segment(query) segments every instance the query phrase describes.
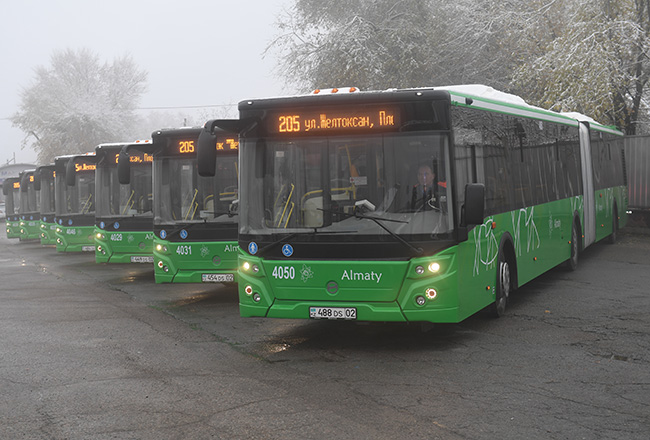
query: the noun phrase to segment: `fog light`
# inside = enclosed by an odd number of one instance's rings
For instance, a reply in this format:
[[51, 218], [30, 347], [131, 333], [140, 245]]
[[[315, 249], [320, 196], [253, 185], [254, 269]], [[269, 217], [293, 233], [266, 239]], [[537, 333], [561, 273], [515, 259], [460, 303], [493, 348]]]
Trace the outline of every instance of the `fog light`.
[[417, 267], [416, 265], [415, 271], [418, 275], [422, 275], [423, 274], [425, 270], [423, 266], [419, 265]]
[[162, 260], [159, 260], [157, 264], [160, 269], [162, 269], [164, 264]]
[[167, 273], [168, 271], [169, 273], [169, 269], [168, 266], [164, 266], [163, 269], [163, 271]]
[[248, 285], [247, 285], [244, 290], [247, 295], [251, 295], [253, 292], [252, 286]]
[[429, 271], [433, 273], [435, 273], [439, 271], [440, 269], [440, 264], [436, 262], [432, 262], [428, 267]]
[[103, 250], [102, 246], [100, 245], [101, 246], [97, 246], [97, 251], [102, 252]]
[[416, 296], [415, 300], [417, 304], [417, 305], [422, 306], [426, 303], [426, 300], [424, 296], [419, 295], [417, 296]]
[[261, 300], [261, 297], [259, 293], [255, 293], [252, 298], [253, 298], [253, 301], [258, 302], [262, 301]]
[[426, 297], [431, 300], [435, 299], [437, 295], [436, 289], [430, 288], [426, 290]]

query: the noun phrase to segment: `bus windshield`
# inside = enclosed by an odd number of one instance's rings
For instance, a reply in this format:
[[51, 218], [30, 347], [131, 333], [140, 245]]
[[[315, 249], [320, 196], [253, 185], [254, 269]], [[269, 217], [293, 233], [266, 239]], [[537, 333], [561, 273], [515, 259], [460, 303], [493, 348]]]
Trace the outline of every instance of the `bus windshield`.
[[237, 155], [219, 155], [217, 159], [217, 172], [215, 177], [205, 177], [199, 176], [195, 157], [172, 156], [168, 157], [157, 157], [154, 163], [155, 182], [154, 195], [154, 223], [158, 225], [163, 224], [206, 223], [237, 223], [238, 218], [230, 210], [231, 203], [238, 198], [237, 183], [238, 176], [237, 165]]
[[101, 166], [96, 169], [98, 186], [97, 191], [97, 204], [96, 217], [106, 218], [119, 217], [153, 216], [152, 189], [152, 170], [150, 162], [130, 166], [130, 184], [120, 184], [118, 179], [117, 166]]
[[50, 214], [55, 212], [55, 195], [54, 178], [51, 171], [48, 173], [42, 170], [41, 175], [41, 188], [39, 193], [40, 195], [40, 212], [43, 214]]
[[442, 132], [420, 131], [407, 133], [392, 133], [380, 135], [252, 139], [243, 139], [251, 147], [241, 149], [245, 168], [253, 174], [242, 179], [242, 190], [248, 203], [240, 208], [240, 233], [254, 235], [278, 234], [314, 230], [326, 232], [329, 237], [339, 234], [374, 236], [393, 234], [428, 240], [450, 238], [453, 227], [451, 204], [451, 189], [447, 178], [449, 174], [448, 135]]
[[20, 206], [20, 188], [13, 188], [7, 197], [5, 203], [7, 204], [5, 205], [6, 215], [13, 215], [18, 213], [18, 209]]
[[35, 190], [33, 183], [29, 183], [27, 187], [27, 191], [23, 192], [21, 199], [21, 204], [20, 213], [29, 213], [40, 212], [40, 193]]
[[[95, 188], [95, 173], [93, 169], [92, 171], [85, 171], [77, 172], [75, 176], [75, 186], [67, 186], [64, 175], [60, 176], [58, 173], [56, 179], [57, 191], [56, 216], [75, 214], [94, 215], [95, 211], [95, 202], [94, 198]], [[61, 203], [57, 202], [60, 198]]]

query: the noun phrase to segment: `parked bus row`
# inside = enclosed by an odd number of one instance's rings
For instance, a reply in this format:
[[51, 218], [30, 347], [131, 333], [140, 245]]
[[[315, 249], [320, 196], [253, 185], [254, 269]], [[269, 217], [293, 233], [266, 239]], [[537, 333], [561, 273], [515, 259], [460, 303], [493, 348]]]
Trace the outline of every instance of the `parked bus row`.
[[578, 114], [561, 114], [530, 106], [520, 98], [479, 85], [448, 87], [361, 92], [354, 88], [317, 91], [309, 95], [241, 101], [238, 119], [209, 120], [204, 127], [155, 131], [149, 141], [100, 145], [90, 154], [57, 157], [54, 164], [23, 172], [18, 179], [7, 179], [2, 187], [7, 199], [7, 237], [37, 240], [62, 252], [94, 251], [97, 263], [153, 263], [156, 282], [238, 282], [241, 316], [382, 321], [458, 322], [487, 307], [497, 316], [503, 314], [510, 295], [519, 287], [561, 263], [575, 271], [581, 250], [605, 238], [615, 241], [617, 230], [626, 224], [627, 196], [622, 132]]

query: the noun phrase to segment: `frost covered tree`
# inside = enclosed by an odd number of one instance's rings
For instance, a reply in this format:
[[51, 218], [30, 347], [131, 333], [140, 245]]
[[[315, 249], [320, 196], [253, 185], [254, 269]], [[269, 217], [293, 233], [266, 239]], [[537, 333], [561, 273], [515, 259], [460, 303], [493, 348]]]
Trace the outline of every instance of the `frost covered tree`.
[[[537, 50], [532, 40], [522, 45], [524, 31], [530, 31], [532, 20], [549, 8], [547, 0], [531, 0], [527, 3], [516, 0], [458, 0], [451, 2], [444, 0], [364, 0], [340, 1], [296, 0], [292, 8], [278, 18], [278, 34], [266, 50], [279, 52], [279, 73], [295, 89], [350, 85], [368, 89], [395, 87], [430, 86], [469, 83], [484, 83], [503, 90], [509, 89], [514, 70], [527, 53]], [[536, 26], [545, 28], [556, 26], [562, 21], [561, 15], [548, 23], [537, 23]]]
[[575, 0], [567, 3], [564, 12], [567, 23], [539, 54], [523, 62], [514, 76], [514, 82], [518, 87], [529, 91], [527, 99], [540, 106], [560, 111], [578, 111], [593, 117], [600, 122], [616, 126], [629, 134], [637, 134], [642, 113], [647, 113], [644, 97], [648, 95], [647, 86], [650, 73], [650, 2], [646, 0]]
[[367, 89], [473, 83], [481, 83], [521, 96], [530, 103], [555, 110], [582, 112], [606, 124], [615, 125], [629, 134], [637, 133], [641, 121], [648, 121], [647, 86], [650, 69], [649, 51], [650, 47], [650, 0], [456, 0], [358, 0], [342, 1], [296, 0], [292, 8], [278, 18], [278, 34], [266, 50], [278, 52], [278, 71], [293, 91], [303, 91], [319, 87], [352, 85]]
[[32, 85], [22, 91], [19, 111], [12, 116], [12, 123], [26, 133], [22, 146], [30, 146], [37, 151], [39, 163], [52, 163], [54, 157], [59, 155], [93, 151], [95, 146], [101, 143], [130, 139], [135, 119], [134, 111], [146, 87], [147, 73], [139, 69], [128, 55], [102, 64], [97, 55], [86, 49], [76, 50], [67, 49], [53, 53], [50, 67], [39, 66], [35, 70], [35, 78]]
[[433, 55], [431, 41], [437, 30], [432, 24], [432, 9], [430, 0], [358, 0], [342, 1], [296, 0], [293, 8], [278, 19], [279, 33], [266, 50], [279, 51], [279, 74], [297, 90], [332, 87], [355, 86], [365, 89], [376, 89], [390, 87], [406, 87], [429, 83], [435, 67], [430, 61]]

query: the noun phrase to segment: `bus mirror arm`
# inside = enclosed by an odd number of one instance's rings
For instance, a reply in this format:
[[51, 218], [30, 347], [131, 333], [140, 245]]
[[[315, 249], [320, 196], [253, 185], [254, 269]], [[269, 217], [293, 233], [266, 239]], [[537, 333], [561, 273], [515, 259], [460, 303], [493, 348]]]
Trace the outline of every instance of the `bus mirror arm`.
[[466, 241], [468, 238], [468, 231], [472, 227], [483, 223], [485, 207], [485, 189], [483, 184], [475, 183], [468, 183], [465, 188], [465, 202], [462, 207], [460, 224], [458, 238], [459, 241]]
[[209, 120], [205, 125], [198, 136], [197, 159], [197, 166], [198, 174], [203, 177], [213, 177], [216, 173], [216, 160], [217, 156], [216, 147], [217, 138], [213, 131], [215, 126], [216, 120]]
[[128, 153], [125, 148], [122, 148], [119, 153], [118, 160], [117, 168], [118, 180], [120, 184], [126, 185], [130, 184], [130, 157]]
[[75, 186], [75, 162], [74, 158], [70, 158], [72, 159], [69, 159], [66, 165], [65, 180], [67, 186], [71, 187]]

